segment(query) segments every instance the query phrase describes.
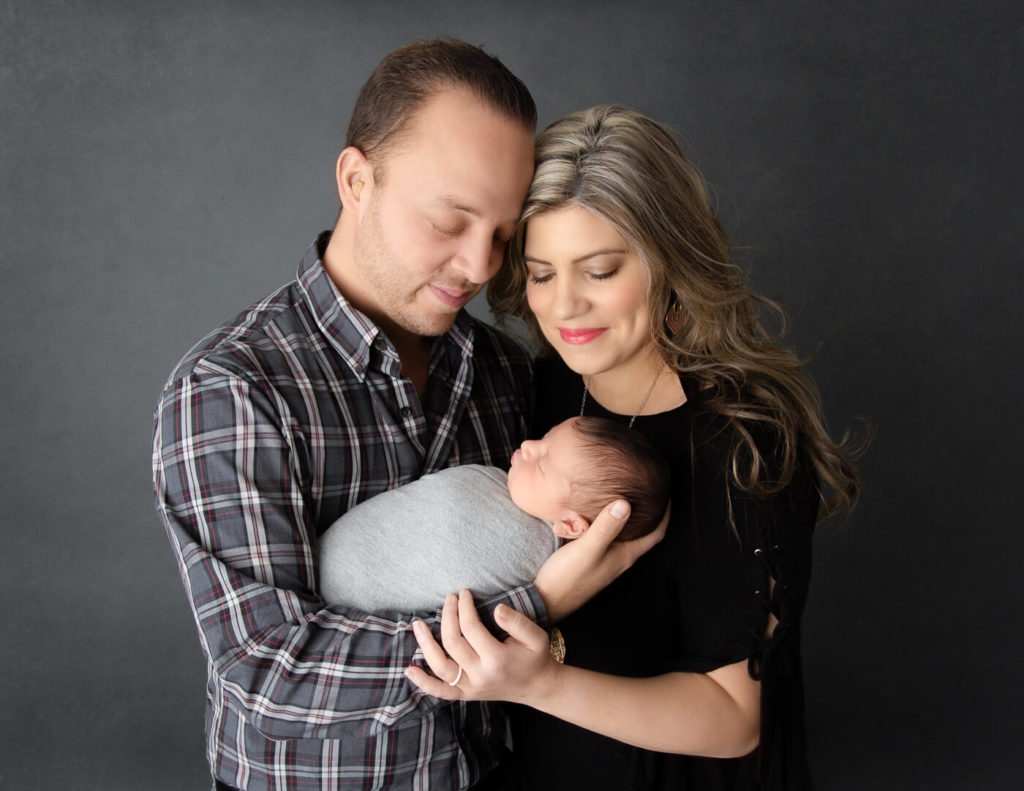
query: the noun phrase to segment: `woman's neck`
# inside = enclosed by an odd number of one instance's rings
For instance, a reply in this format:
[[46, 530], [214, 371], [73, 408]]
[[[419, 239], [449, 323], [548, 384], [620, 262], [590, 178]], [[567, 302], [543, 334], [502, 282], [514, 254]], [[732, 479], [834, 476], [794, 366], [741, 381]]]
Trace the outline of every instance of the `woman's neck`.
[[584, 376], [590, 396], [608, 411], [623, 415], [643, 415], [660, 413], [680, 406], [688, 400], [673, 366], [663, 364], [663, 359], [658, 355], [639, 360], [631, 365], [620, 366], [613, 370], [590, 377]]

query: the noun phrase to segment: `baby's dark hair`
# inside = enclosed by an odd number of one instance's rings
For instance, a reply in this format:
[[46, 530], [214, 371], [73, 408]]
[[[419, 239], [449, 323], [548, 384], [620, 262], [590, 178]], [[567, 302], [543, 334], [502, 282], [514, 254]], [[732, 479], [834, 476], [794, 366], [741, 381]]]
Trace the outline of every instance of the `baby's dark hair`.
[[572, 427], [583, 439], [583, 453], [592, 470], [584, 479], [573, 483], [571, 493], [572, 507], [592, 522], [606, 505], [614, 499], [623, 498], [631, 504], [631, 515], [616, 540], [622, 541], [635, 539], [652, 532], [660, 523], [670, 499], [671, 480], [668, 466], [662, 455], [645, 436], [609, 419], [586, 416], [573, 420]]

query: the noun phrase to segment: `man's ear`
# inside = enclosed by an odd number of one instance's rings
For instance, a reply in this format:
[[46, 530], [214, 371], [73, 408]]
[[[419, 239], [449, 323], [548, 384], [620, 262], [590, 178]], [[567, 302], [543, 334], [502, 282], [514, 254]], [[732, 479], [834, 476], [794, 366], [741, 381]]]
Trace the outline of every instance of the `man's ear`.
[[565, 539], [574, 539], [580, 537], [589, 528], [590, 524], [588, 520], [580, 514], [574, 511], [565, 511], [561, 518], [553, 523], [552, 529], [556, 536]]
[[338, 157], [336, 168], [336, 179], [339, 196], [343, 210], [357, 215], [360, 205], [365, 201], [368, 192], [367, 188], [373, 185], [373, 168], [365, 156], [359, 149], [350, 146], [345, 148]]

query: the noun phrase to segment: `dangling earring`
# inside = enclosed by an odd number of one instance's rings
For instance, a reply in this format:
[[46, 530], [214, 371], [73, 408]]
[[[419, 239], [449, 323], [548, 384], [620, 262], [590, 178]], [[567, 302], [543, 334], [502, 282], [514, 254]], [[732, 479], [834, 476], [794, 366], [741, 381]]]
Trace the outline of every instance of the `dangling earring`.
[[678, 298], [674, 298], [673, 303], [668, 312], [665, 319], [665, 324], [670, 334], [674, 334], [679, 330], [683, 323], [684, 317], [682, 306]]

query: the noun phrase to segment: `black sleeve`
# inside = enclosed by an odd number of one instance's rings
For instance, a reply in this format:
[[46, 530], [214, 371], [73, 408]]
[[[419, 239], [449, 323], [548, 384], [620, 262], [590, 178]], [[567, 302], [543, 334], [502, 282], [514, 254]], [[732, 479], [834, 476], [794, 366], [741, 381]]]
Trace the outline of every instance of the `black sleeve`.
[[[695, 434], [691, 499], [691, 518], [678, 555], [682, 560], [672, 583], [677, 587], [680, 616], [684, 620], [675, 670], [703, 672], [747, 659], [750, 674], [761, 682], [761, 742], [758, 756], [763, 789], [811, 789], [807, 765], [803, 713], [804, 699], [800, 650], [800, 623], [809, 589], [813, 532], [819, 500], [815, 479], [806, 464], [800, 464], [791, 483], [776, 495], [758, 499], [741, 492], [728, 478], [729, 431], [701, 432], [698, 419]], [[773, 445], [761, 439], [758, 444], [770, 464]], [[765, 635], [770, 612], [779, 620], [770, 638]]]
[[672, 502], [688, 510], [675, 537], [679, 544], [672, 553], [678, 562], [671, 580], [682, 622], [674, 669], [701, 673], [748, 658], [752, 672], [757, 673], [766, 644], [764, 636], [770, 608], [780, 619], [781, 637], [794, 625], [798, 628], [809, 581], [811, 540], [816, 508], [815, 492], [802, 469], [787, 488], [770, 497], [756, 498], [742, 492], [728, 474], [732, 433], [712, 420], [695, 419], [692, 475], [676, 482], [678, 491]]

